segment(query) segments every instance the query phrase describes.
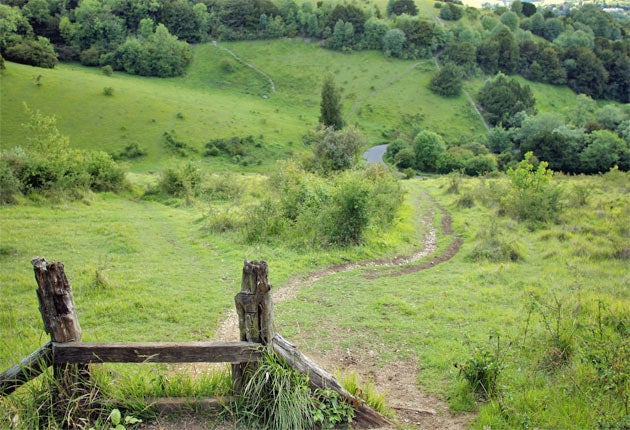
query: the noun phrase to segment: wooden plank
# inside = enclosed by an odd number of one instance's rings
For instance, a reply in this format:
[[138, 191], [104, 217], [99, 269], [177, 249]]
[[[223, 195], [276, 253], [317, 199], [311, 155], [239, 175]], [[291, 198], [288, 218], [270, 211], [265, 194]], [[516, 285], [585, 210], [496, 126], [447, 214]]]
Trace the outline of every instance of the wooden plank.
[[334, 376], [315, 363], [299, 351], [296, 346], [290, 343], [279, 334], [277, 334], [272, 338], [272, 343], [274, 351], [286, 360], [289, 365], [301, 373], [309, 376], [309, 382], [313, 387], [320, 388], [329, 388], [339, 393], [341, 397], [354, 406], [355, 410], [355, 416], [353, 421], [365, 428], [371, 428], [388, 427], [393, 426], [392, 422], [370, 406], [363, 400], [353, 395], [342, 387]]
[[49, 342], [23, 359], [17, 364], [0, 374], [0, 395], [6, 395], [10, 394], [22, 385], [41, 374], [53, 363], [52, 348], [52, 342]]
[[136, 363], [151, 362], [174, 363], [209, 362], [220, 362], [239, 363], [253, 361], [257, 361], [261, 354], [259, 344], [246, 342], [159, 342], [117, 343], [71, 342], [69, 343], [53, 343], [53, 357], [55, 363]]

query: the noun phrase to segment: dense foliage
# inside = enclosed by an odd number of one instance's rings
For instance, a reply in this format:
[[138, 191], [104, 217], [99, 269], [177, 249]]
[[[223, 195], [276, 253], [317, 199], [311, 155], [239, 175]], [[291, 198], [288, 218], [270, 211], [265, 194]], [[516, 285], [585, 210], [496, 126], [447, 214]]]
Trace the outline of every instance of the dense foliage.
[[518, 154], [524, 154], [530, 151], [540, 160], [548, 162], [551, 169], [568, 173], [603, 173], [616, 166], [626, 172], [630, 167], [630, 106], [609, 105], [598, 109], [594, 101], [587, 96], [581, 95], [577, 97], [576, 107], [563, 115], [552, 113], [534, 115], [523, 112], [518, 112], [507, 120], [507, 125], [497, 126], [488, 133], [486, 141], [487, 146], [507, 168], [512, 163], [518, 160]]
[[432, 55], [448, 45], [451, 50], [475, 54], [474, 63], [467, 66], [475, 67], [487, 74], [520, 74], [531, 80], [569, 86], [575, 91], [598, 99], [605, 98], [630, 103], [630, 49], [627, 16], [609, 14], [593, 4], [556, 10], [538, 8], [530, 3], [517, 1], [509, 10], [504, 7], [479, 10], [465, 7], [457, 2], [437, 2], [442, 20], [458, 21], [467, 16], [470, 23], [444, 28], [426, 16], [420, 16], [415, 2], [407, 0], [389, 0], [384, 11], [375, 6], [364, 7], [354, 3], [276, 1], [267, 0], [245, 1], [160, 0], [137, 2], [122, 0], [85, 0], [78, 2], [63, 2], [59, 0], [14, 0], [0, 6], [0, 54], [10, 60], [53, 68], [57, 56], [63, 60], [78, 60], [88, 65], [107, 65], [133, 73], [160, 76], [180, 75], [190, 60], [190, 51], [183, 42], [196, 43], [215, 39], [232, 40], [304, 36], [322, 39], [327, 48], [349, 52], [360, 49], [378, 49], [393, 57], [418, 58]]

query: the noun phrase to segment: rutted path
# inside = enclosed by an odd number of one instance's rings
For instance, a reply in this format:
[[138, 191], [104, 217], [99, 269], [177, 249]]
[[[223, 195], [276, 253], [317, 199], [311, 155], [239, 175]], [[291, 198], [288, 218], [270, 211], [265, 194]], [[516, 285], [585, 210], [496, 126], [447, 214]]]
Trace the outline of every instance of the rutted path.
[[[368, 378], [373, 381], [380, 391], [387, 393], [388, 400], [396, 414], [396, 419], [404, 428], [440, 429], [464, 430], [471, 417], [471, 414], [453, 415], [448, 411], [448, 405], [434, 396], [420, 391], [416, 384], [418, 366], [414, 361], [398, 362], [382, 366], [378, 364], [378, 357], [373, 357], [370, 352], [355, 352], [337, 350], [322, 356], [309, 353], [323, 368], [334, 369], [342, 366], [360, 375], [363, 379]], [[305, 276], [296, 276], [290, 279], [288, 283], [274, 293], [274, 303], [296, 298], [300, 289], [312, 286], [316, 281], [331, 275], [362, 268], [371, 268], [364, 273], [366, 278], [373, 279], [385, 276], [396, 276], [428, 269], [448, 260], [457, 253], [463, 241], [452, 231], [450, 214], [427, 193], [423, 193], [418, 203], [427, 202], [430, 206], [418, 221], [419, 225], [426, 230], [422, 242], [422, 247], [410, 255], [359, 262], [338, 264], [314, 271]], [[235, 311], [230, 311], [226, 319], [220, 326], [212, 340], [217, 341], [237, 341], [238, 321]], [[451, 242], [445, 249], [436, 254], [438, 229], [433, 225], [436, 210], [441, 212], [441, 224], [439, 228], [442, 235], [451, 237]], [[428, 261], [424, 257], [434, 254]], [[421, 258], [425, 260], [416, 264]]]
[[251, 63], [247, 62], [231, 50], [228, 48], [219, 45], [217, 41], [212, 41], [212, 45], [226, 52], [239, 62], [248, 67], [252, 69], [261, 75], [268, 80], [271, 88], [271, 92], [275, 92], [276, 90], [275, 84], [273, 80], [270, 75], [269, 75], [261, 69]]

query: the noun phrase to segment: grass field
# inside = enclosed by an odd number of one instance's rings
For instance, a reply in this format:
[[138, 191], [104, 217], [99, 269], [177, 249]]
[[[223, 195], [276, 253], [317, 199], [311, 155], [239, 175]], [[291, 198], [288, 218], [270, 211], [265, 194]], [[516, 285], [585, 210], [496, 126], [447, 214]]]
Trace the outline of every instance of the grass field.
[[[318, 121], [321, 74], [331, 70], [342, 88], [344, 113], [368, 136], [370, 144], [378, 144], [389, 129], [417, 125], [442, 133], [449, 142], [479, 140], [485, 130], [464, 97], [443, 100], [425, 88], [435, 67], [431, 61], [391, 61], [378, 52], [344, 54], [320, 49], [315, 41], [277, 40], [195, 45], [195, 60], [185, 77], [159, 80], [116, 73], [108, 78], [98, 70], [67, 63], [49, 71], [10, 63], [0, 77], [1, 150], [22, 144], [26, 136], [21, 124], [28, 120], [22, 104], [58, 118], [58, 126], [74, 147], [119, 151], [131, 141], [148, 150], [148, 156], [124, 164], [135, 187], [145, 186], [161, 168], [185, 161], [167, 152], [162, 140], [166, 130], [198, 150], [211, 138], [253, 135], [263, 140], [258, 163], [244, 166], [222, 157], [203, 159], [202, 167], [243, 185], [235, 201], [155, 201], [139, 198], [139, 192], [87, 195], [79, 201], [58, 203], [33, 198], [0, 207], [0, 367], [1, 371], [46, 342], [37, 307], [31, 259], [38, 256], [63, 262], [74, 290], [84, 341], [195, 340], [211, 338], [228, 311], [239, 286], [243, 259], [265, 259], [269, 262], [271, 283], [281, 291], [291, 277], [335, 263], [406, 254], [422, 246], [423, 227], [417, 222], [426, 210], [435, 209], [434, 225], [440, 225], [439, 211], [420, 196], [427, 192], [452, 214], [455, 234], [463, 237], [463, 246], [453, 259], [424, 271], [404, 274], [388, 269], [382, 277], [365, 268], [319, 279], [293, 299], [277, 305], [278, 330], [314, 353], [348, 349], [363, 355], [372, 350], [377, 364], [417, 359], [419, 386], [449, 401], [453, 411], [479, 410], [474, 427], [510, 428], [519, 427], [562, 428], [573, 422], [578, 428], [620, 422], [628, 407], [630, 288], [627, 267], [630, 178], [619, 172], [593, 177], [559, 177], [564, 208], [557, 222], [534, 229], [497, 215], [491, 197], [506, 184], [505, 178], [461, 179], [459, 195], [445, 192], [452, 177], [405, 181], [407, 199], [392, 230], [360, 247], [316, 251], [244, 242], [241, 232], [215, 233], [208, 228], [210, 212], [232, 206], [244, 207], [265, 195], [264, 173], [272, 170], [276, 161], [305, 151], [300, 137]], [[476, 404], [452, 363], [465, 363], [480, 348], [493, 351], [497, 335], [501, 340], [503, 369], [499, 380], [501, 396]], [[540, 112], [563, 111], [573, 105], [576, 96], [565, 88], [530, 83]], [[501, 237], [523, 253], [519, 261], [491, 262], [470, 257], [492, 235]], [[549, 370], [549, 354], [559, 333], [571, 342], [573, 358]], [[134, 370], [122, 366], [115, 375], [129, 385], [139, 382]], [[274, 80], [274, 93], [266, 77], [234, 59], [226, 49], [260, 69]], [[472, 95], [484, 84], [482, 78], [465, 83]], [[439, 236], [438, 253], [448, 245], [449, 237]], [[224, 71], [225, 60], [233, 64], [233, 72]], [[104, 96], [104, 87], [114, 88], [113, 96]], [[465, 197], [474, 203], [470, 209], [461, 204]]]

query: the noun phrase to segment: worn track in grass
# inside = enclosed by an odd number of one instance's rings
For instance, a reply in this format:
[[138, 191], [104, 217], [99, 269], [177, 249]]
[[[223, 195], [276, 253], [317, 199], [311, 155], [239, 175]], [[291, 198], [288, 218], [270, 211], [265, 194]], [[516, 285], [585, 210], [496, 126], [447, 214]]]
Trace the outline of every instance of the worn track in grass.
[[[464, 430], [471, 418], [470, 414], [453, 415], [449, 412], [447, 404], [433, 395], [421, 391], [416, 385], [418, 366], [413, 360], [395, 362], [382, 366], [370, 351], [343, 351], [338, 348], [323, 355], [310, 351], [306, 351], [317, 363], [330, 370], [340, 368], [354, 372], [363, 380], [371, 380], [379, 391], [386, 393], [389, 404], [395, 413], [395, 419], [401, 427], [437, 430], [442, 429]], [[419, 228], [425, 231], [422, 243], [422, 248], [409, 255], [390, 258], [332, 265], [307, 274], [291, 278], [288, 283], [274, 293], [274, 302], [279, 302], [297, 297], [299, 290], [310, 286], [317, 281], [331, 275], [358, 269], [370, 268], [363, 274], [368, 280], [386, 276], [398, 276], [429, 269], [452, 258], [458, 252], [463, 240], [453, 232], [451, 215], [427, 193], [422, 193], [418, 205], [427, 202], [430, 206], [419, 220]], [[216, 428], [221, 429], [233, 428], [226, 423], [214, 427], [197, 420], [193, 417], [185, 417], [182, 421], [176, 422], [164, 421], [159, 424], [149, 425], [148, 429], [172, 430], [185, 423], [183, 428], [196, 429]], [[211, 340], [218, 341], [227, 341], [238, 340], [238, 321], [235, 311], [231, 310]], [[438, 251], [438, 237], [450, 237], [450, 243], [442, 250]], [[434, 225], [435, 213], [436, 209], [441, 212], [440, 232]], [[194, 365], [190, 371], [202, 373], [205, 369], [204, 365]], [[340, 344], [344, 333], [337, 333], [338, 338], [335, 343]]]
[[[367, 351], [344, 351], [336, 349], [324, 355], [318, 355], [317, 352], [308, 351], [314, 360], [328, 370], [341, 368], [355, 372], [362, 378], [371, 380], [380, 391], [387, 393], [388, 400], [395, 413], [397, 421], [406, 428], [439, 429], [465, 429], [471, 417], [469, 414], [453, 415], [449, 412], [447, 404], [431, 394], [420, 391], [416, 384], [418, 365], [412, 361], [390, 363], [384, 366], [378, 365], [378, 357], [374, 357]], [[297, 297], [299, 290], [307, 288], [317, 281], [328, 276], [357, 269], [369, 268], [364, 275], [368, 280], [386, 276], [398, 276], [429, 269], [452, 258], [458, 252], [463, 240], [453, 232], [451, 214], [440, 205], [428, 193], [423, 193], [419, 205], [424, 202], [431, 205], [419, 221], [419, 228], [425, 231], [421, 248], [410, 255], [359, 262], [336, 264], [312, 272], [305, 276], [297, 276], [290, 279], [288, 283], [274, 293], [274, 302], [279, 302]], [[220, 341], [237, 340], [238, 324], [235, 312], [231, 311], [216, 333], [214, 340]], [[438, 237], [450, 237], [450, 243], [442, 250], [438, 251]], [[440, 233], [434, 225], [435, 211], [441, 212]], [[338, 345], [342, 341], [343, 333], [338, 333]]]

